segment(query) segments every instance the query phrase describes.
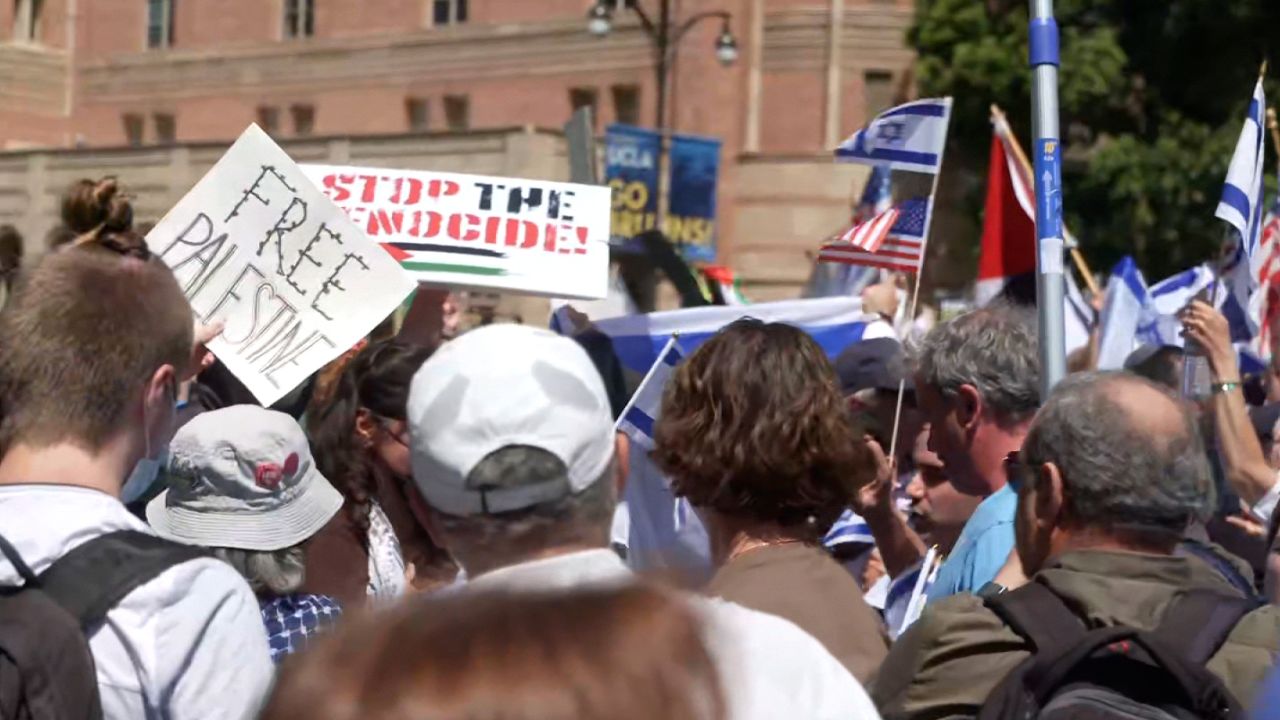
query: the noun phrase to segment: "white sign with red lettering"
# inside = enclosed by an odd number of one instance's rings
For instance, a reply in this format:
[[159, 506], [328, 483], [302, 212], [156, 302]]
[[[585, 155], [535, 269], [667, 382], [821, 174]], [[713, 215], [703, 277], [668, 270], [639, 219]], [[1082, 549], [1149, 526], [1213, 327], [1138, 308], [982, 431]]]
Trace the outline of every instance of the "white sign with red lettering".
[[414, 281], [311, 182], [300, 168], [258, 127], [252, 124], [209, 172], [147, 235], [148, 245], [171, 267], [197, 317], [204, 322], [225, 321], [224, 333], [208, 346], [264, 406], [272, 403], [302, 383], [311, 374], [356, 343], [397, 308], [414, 287]]
[[376, 242], [380, 242], [420, 282], [453, 287], [472, 287], [566, 298], [599, 299], [607, 296], [611, 199], [608, 187], [544, 181], [434, 172], [304, 164], [303, 171]]

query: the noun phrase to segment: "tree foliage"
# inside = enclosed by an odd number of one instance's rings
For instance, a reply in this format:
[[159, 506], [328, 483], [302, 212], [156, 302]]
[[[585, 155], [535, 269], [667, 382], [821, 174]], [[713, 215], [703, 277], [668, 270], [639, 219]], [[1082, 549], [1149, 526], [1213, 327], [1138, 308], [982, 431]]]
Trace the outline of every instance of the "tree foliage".
[[[1210, 258], [1226, 226], [1212, 216], [1261, 60], [1280, 47], [1280, 0], [1058, 0], [1055, 8], [1062, 39], [1060, 82], [1061, 126], [1065, 148], [1064, 175], [1066, 219], [1096, 271], [1105, 270], [1123, 254], [1133, 254], [1151, 281]], [[918, 53], [917, 78], [922, 96], [953, 95], [955, 106], [947, 161], [971, 177], [984, 177], [990, 141], [989, 105], [1000, 104], [1025, 147], [1030, 139], [1031, 73], [1027, 65], [1028, 3], [1024, 0], [918, 0], [917, 17], [908, 39]], [[981, 212], [981, 181], [966, 200], [975, 212]], [[1280, 102], [1280, 83], [1267, 82], [1268, 97]], [[976, 254], [977, 236], [960, 238]]]

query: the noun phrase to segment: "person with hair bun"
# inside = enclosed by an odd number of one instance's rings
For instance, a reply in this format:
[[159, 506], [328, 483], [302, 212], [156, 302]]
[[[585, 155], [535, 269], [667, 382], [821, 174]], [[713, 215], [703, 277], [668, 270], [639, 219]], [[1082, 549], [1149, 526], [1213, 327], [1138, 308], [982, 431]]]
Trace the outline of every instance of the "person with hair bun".
[[816, 342], [796, 327], [746, 318], [730, 324], [678, 366], [666, 388], [655, 430], [654, 460], [670, 479], [673, 494], [686, 498], [698, 512], [708, 532], [713, 563], [719, 567], [706, 592], [732, 602], [790, 620], [821, 642], [859, 681], [867, 682], [889, 650], [887, 636], [875, 612], [865, 603], [856, 579], [820, 548], [819, 538], [877, 471], [877, 458], [853, 427], [832, 366]]
[[143, 236], [134, 229], [134, 215], [132, 205], [115, 177], [106, 177], [97, 181], [82, 179], [72, 184], [63, 195], [61, 208], [62, 228], [55, 229], [50, 235], [51, 249], [64, 246], [79, 247], [93, 245], [145, 260], [151, 255]]
[[402, 594], [411, 582], [423, 587], [451, 581], [457, 569], [446, 553], [434, 544], [418, 520], [411, 503], [413, 496], [406, 416], [409, 387], [414, 374], [432, 352], [430, 348], [394, 341], [370, 342], [342, 370], [328, 398], [307, 421], [317, 468], [336, 485], [345, 498], [343, 510], [312, 540], [308, 548], [305, 591], [337, 597], [344, 607], [357, 607], [368, 598], [386, 599]]

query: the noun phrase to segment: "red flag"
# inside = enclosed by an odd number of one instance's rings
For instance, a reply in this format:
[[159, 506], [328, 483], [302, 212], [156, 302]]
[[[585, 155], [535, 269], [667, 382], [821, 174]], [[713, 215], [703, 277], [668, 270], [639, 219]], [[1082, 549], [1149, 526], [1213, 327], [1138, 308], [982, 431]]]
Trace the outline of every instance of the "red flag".
[[1033, 188], [1025, 171], [1009, 145], [1008, 128], [1002, 119], [997, 119], [994, 128], [990, 159], [982, 241], [978, 269], [976, 296], [978, 304], [985, 304], [1002, 290], [1006, 282], [1014, 276], [1034, 272], [1036, 268]]

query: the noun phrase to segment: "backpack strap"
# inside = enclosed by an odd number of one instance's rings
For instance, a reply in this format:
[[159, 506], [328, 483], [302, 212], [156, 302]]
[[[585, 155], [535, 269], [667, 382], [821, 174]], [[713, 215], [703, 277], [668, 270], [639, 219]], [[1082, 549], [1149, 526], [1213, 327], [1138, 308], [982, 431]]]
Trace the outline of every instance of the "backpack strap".
[[107, 612], [131, 592], [173, 566], [208, 555], [202, 548], [183, 545], [139, 531], [125, 530], [106, 534], [82, 544], [68, 552], [37, 577], [36, 581], [40, 589], [78, 620], [83, 631], [87, 633], [103, 621]]
[[12, 564], [15, 569], [27, 584], [31, 584], [37, 581], [36, 576], [11, 543], [2, 535], [0, 535], [0, 553]]
[[1241, 594], [1247, 597], [1258, 597], [1258, 593], [1251, 579], [1246, 577], [1229, 561], [1221, 555], [1211, 546], [1194, 539], [1187, 538], [1180, 542], [1175, 553], [1184, 556], [1193, 556], [1203, 561], [1215, 570]]
[[1086, 635], [1086, 628], [1082, 620], [1054, 593], [1041, 583], [1033, 581], [1013, 591], [985, 598], [984, 603], [1004, 621], [1016, 633], [1033, 644], [1036, 655], [1056, 652], [1076, 644]]
[[[1196, 665], [1204, 665], [1219, 650], [1235, 627], [1245, 615], [1261, 606], [1262, 602], [1256, 596], [1240, 597], [1203, 589], [1195, 589], [1179, 594], [1164, 614], [1160, 624], [1150, 633], [1166, 646], [1179, 652], [1187, 661]], [[1195, 627], [1194, 633], [1187, 631]]]

